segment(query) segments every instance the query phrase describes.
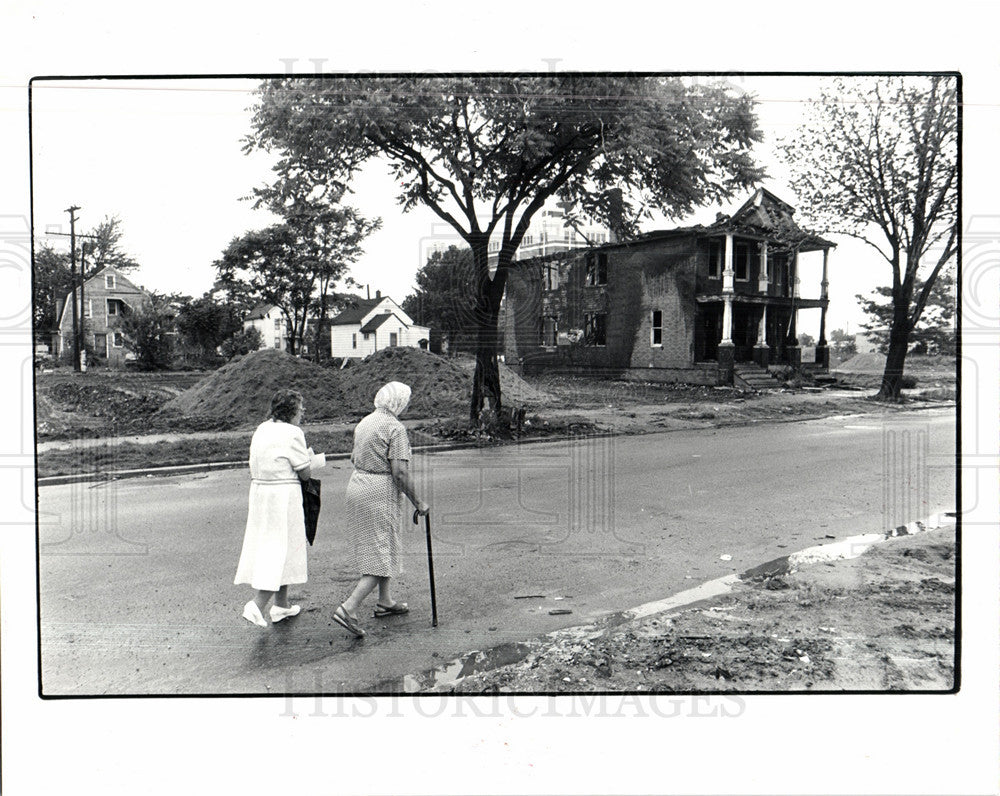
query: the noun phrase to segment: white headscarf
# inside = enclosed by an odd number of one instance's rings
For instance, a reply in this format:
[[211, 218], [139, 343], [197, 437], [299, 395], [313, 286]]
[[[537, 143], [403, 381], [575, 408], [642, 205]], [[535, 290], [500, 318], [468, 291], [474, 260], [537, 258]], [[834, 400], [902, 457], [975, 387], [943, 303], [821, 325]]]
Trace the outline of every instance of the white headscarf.
[[397, 381], [391, 381], [379, 389], [374, 399], [375, 408], [383, 409], [398, 417], [407, 407], [411, 396], [411, 390], [409, 386]]

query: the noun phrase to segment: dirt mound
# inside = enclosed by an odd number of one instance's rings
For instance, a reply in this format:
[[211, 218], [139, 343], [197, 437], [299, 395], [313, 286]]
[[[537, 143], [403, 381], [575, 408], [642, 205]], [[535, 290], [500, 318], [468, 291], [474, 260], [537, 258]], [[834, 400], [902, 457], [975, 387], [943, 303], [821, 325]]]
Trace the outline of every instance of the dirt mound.
[[249, 354], [220, 368], [163, 406], [159, 414], [169, 416], [228, 418], [241, 423], [255, 423], [264, 420], [269, 414], [271, 398], [278, 389], [295, 389], [303, 394], [309, 420], [343, 416], [343, 401], [336, 372], [275, 349], [263, 349]]
[[[284, 388], [295, 389], [302, 393], [306, 404], [306, 420], [356, 418], [372, 411], [374, 395], [384, 383], [395, 380], [408, 384], [413, 392], [406, 418], [440, 417], [467, 413], [475, 361], [443, 357], [417, 348], [395, 347], [385, 349], [343, 369], [320, 366], [274, 349], [256, 351], [221, 368], [163, 406], [159, 417], [217, 418], [245, 424], [258, 422], [267, 416], [271, 398], [276, 390]], [[547, 395], [533, 388], [508, 369], [501, 365], [501, 387], [507, 404], [537, 406], [548, 399]]]
[[[472, 358], [450, 358], [406, 346], [384, 349], [341, 371], [341, 383], [346, 403], [357, 411], [370, 411], [375, 392], [386, 382], [395, 380], [408, 384], [413, 392], [405, 417], [416, 418], [465, 414], [468, 410], [475, 364]], [[549, 396], [533, 388], [502, 364], [500, 368], [501, 389], [504, 402], [508, 405], [523, 405], [536, 406], [549, 400]]]
[[885, 365], [885, 355], [878, 353], [860, 353], [840, 364], [836, 369], [842, 371], [851, 373], [880, 374], [884, 371]]

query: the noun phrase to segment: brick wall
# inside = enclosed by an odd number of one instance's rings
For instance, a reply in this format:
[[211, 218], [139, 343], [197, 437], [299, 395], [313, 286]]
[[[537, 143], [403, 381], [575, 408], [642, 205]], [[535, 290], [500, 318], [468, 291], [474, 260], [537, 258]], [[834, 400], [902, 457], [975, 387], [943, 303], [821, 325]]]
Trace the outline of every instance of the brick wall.
[[[509, 361], [524, 359], [526, 370], [560, 367], [606, 375], [620, 374], [640, 368], [682, 370], [693, 367], [695, 277], [698, 251], [691, 235], [607, 249], [607, 285], [587, 285], [585, 251], [521, 262], [511, 271], [507, 289], [508, 317], [504, 349]], [[542, 317], [557, 316], [560, 334], [583, 332], [586, 314], [606, 314], [606, 341], [604, 346], [566, 344], [548, 348], [541, 345]], [[653, 309], [662, 312], [662, 345], [651, 346]], [[549, 291], [546, 268], [554, 268], [555, 288]]]

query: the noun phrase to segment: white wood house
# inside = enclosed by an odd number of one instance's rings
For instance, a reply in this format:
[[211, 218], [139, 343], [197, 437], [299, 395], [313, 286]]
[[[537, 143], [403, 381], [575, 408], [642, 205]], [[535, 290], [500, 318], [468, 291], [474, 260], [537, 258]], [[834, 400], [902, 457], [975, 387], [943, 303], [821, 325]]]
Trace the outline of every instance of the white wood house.
[[276, 348], [282, 350], [288, 350], [288, 333], [287, 324], [284, 314], [278, 306], [271, 304], [262, 304], [253, 308], [243, 321], [244, 332], [255, 327], [260, 334], [263, 348]]
[[416, 325], [395, 301], [377, 291], [375, 298], [359, 300], [356, 306], [347, 309], [331, 320], [331, 356], [338, 358], [362, 358], [385, 348], [399, 346], [427, 349], [430, 337], [429, 327]]

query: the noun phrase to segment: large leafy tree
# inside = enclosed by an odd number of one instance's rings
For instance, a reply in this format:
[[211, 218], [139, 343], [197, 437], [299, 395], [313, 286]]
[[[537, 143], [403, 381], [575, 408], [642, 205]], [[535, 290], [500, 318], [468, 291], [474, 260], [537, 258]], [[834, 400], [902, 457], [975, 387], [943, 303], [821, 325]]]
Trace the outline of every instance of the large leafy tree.
[[130, 271], [139, 268], [139, 263], [124, 251], [122, 240], [124, 235], [120, 217], [114, 215], [105, 217], [96, 227], [88, 231], [88, 235], [92, 236], [88, 241], [86, 263], [86, 278], [90, 276], [106, 266], [112, 266], [123, 271]]
[[261, 230], [248, 232], [232, 241], [215, 264], [218, 274], [217, 286], [225, 289], [233, 300], [244, 305], [255, 302], [268, 303], [279, 307], [287, 322], [289, 331], [289, 352], [294, 355], [302, 338], [315, 284], [315, 276], [304, 256], [304, 248], [298, 234], [286, 223], [278, 223]]
[[284, 219], [287, 227], [295, 236], [298, 242], [297, 265], [312, 277], [313, 287], [306, 315], [314, 319], [314, 349], [317, 362], [323, 349], [329, 350], [328, 313], [339, 305], [338, 295], [334, 289], [336, 284], [357, 285], [346, 271], [363, 254], [362, 241], [381, 226], [381, 219], [367, 219], [354, 208], [340, 203], [344, 191], [316, 191], [314, 182], [305, 174], [278, 167], [275, 181], [254, 191], [257, 207], [263, 206]]
[[55, 329], [57, 323], [56, 310], [57, 301], [64, 299], [72, 287], [71, 272], [68, 254], [57, 251], [47, 243], [42, 243], [34, 252], [33, 286], [34, 290], [33, 315], [34, 325], [36, 332], [47, 333]]
[[[476, 279], [470, 315], [475, 321], [477, 361], [471, 399], [471, 417], [477, 421], [486, 399], [495, 412], [502, 404], [497, 363], [499, 310], [511, 262], [533, 216], [553, 195], [571, 203], [592, 219], [611, 222], [624, 233], [634, 231], [640, 218], [654, 208], [675, 217], [709, 201], [719, 201], [762, 177], [748, 150], [758, 137], [752, 100], [721, 87], [695, 84], [676, 78], [558, 74], [549, 76], [289, 78], [267, 81], [261, 87], [247, 147], [278, 151], [279, 172], [309, 180], [318, 193], [341, 190], [366, 161], [385, 159], [400, 188], [397, 199], [405, 211], [423, 204], [454, 229], [471, 249]], [[488, 259], [491, 238], [499, 244], [495, 268]], [[622, 189], [624, 202], [605, 200], [610, 189]]]
[[218, 301], [208, 292], [201, 297], [181, 304], [176, 319], [177, 329], [187, 343], [197, 349], [203, 358], [209, 358], [215, 353], [221, 344], [241, 330], [243, 314], [239, 306], [229, 302]]
[[886, 362], [879, 398], [898, 401], [905, 360], [913, 332], [931, 296], [939, 276], [957, 251], [957, 161], [958, 127], [957, 80], [951, 76], [839, 79], [823, 90], [813, 109], [811, 118], [783, 148], [793, 173], [792, 182], [806, 214], [824, 230], [854, 236], [876, 249], [891, 269], [891, 285], [886, 288], [891, 304]]
[[[956, 309], [955, 280], [951, 271], [944, 271], [938, 275], [928, 295], [923, 313], [911, 331], [909, 339], [909, 352], [952, 355], [956, 350], [956, 337], [953, 324]], [[870, 321], [863, 325], [883, 353], [887, 353], [890, 342], [890, 332], [894, 311], [891, 288], [882, 286], [875, 289], [870, 297], [855, 295]], [[923, 291], [924, 281], [918, 280], [913, 291], [918, 294]]]
[[435, 343], [440, 340], [446, 340], [450, 350], [475, 351], [475, 328], [469, 311], [474, 307], [475, 270], [471, 249], [464, 247], [450, 246], [445, 250], [432, 251], [427, 262], [416, 274], [416, 291], [404, 298], [401, 307], [420, 324], [431, 327], [431, 340]]

